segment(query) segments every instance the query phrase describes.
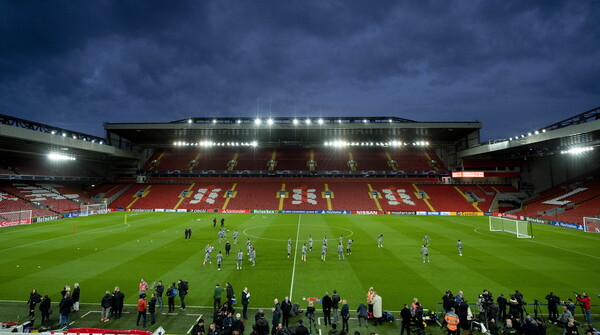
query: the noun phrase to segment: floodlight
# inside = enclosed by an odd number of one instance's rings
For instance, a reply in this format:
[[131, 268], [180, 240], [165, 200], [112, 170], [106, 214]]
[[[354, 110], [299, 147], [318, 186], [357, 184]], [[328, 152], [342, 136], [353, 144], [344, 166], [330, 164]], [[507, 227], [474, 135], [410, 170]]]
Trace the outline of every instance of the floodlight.
[[511, 137], [510, 136], [509, 141], [512, 141], [514, 139]]
[[363, 123], [367, 123], [368, 121], [369, 120], [365, 119], [364, 118]]
[[339, 118], [338, 123], [342, 123], [342, 120], [340, 119]]
[[213, 124], [216, 124], [217, 122], [216, 118], [215, 120], [214, 118], [212, 121]]
[[257, 120], [256, 118], [254, 122], [255, 124], [256, 125], [260, 125], [261, 123], [261, 121], [258, 117]]
[[63, 132], [62, 135], [64, 137], [66, 137], [67, 134]]
[[318, 124], [321, 125], [322, 125], [324, 121], [322, 120], [324, 119], [318, 119]]
[[257, 141], [253, 141], [252, 143], [251, 141], [251, 145], [254, 147], [258, 146], [257, 145]]
[[537, 129], [534, 133], [536, 135], [540, 133]]
[[56, 132], [57, 131], [53, 130], [51, 132], [52, 135], [56, 134]]
[[237, 122], [237, 124], [241, 124], [242, 121], [238, 119]]
[[391, 123], [394, 121], [391, 119], [389, 119], [388, 122]]
[[542, 129], [542, 133], [545, 133], [546, 131], [546, 129]]
[[188, 119], [188, 124], [191, 124], [193, 122], [192, 119]]
[[269, 118], [267, 121], [268, 126], [269, 125], [273, 125], [273, 121], [274, 123], [273, 119]]
[[528, 136], [532, 136], [532, 133], [530, 132], [526, 135]]
[[311, 124], [311, 120], [310, 119], [306, 119], [306, 124], [310, 125]]
[[298, 120], [297, 119], [293, 119], [292, 122], [295, 126], [296, 125], [298, 124]]
[[61, 161], [69, 160], [73, 161], [77, 159], [76, 158], [71, 156], [63, 155], [65, 154], [54, 153], [50, 153], [47, 156], [49, 160]]

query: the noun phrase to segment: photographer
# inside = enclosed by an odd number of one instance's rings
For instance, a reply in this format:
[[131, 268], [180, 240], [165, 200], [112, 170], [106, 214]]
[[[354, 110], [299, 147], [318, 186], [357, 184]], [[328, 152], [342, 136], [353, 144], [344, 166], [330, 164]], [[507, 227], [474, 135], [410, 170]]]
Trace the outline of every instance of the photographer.
[[558, 317], [558, 310], [557, 306], [560, 302], [560, 298], [557, 296], [552, 292], [550, 292], [545, 298], [547, 300], [548, 312], [549, 314], [548, 319], [555, 324]]
[[585, 292], [581, 294], [579, 294], [575, 293], [577, 300], [579, 301], [583, 308], [585, 312], [585, 319], [587, 324], [592, 324], [591, 311], [591, 299]]

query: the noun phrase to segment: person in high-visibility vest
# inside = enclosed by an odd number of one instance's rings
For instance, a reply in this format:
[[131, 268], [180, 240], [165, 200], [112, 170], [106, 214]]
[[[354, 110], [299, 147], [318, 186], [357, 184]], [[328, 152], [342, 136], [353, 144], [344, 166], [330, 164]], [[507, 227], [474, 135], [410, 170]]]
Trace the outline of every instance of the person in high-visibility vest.
[[447, 331], [448, 335], [453, 335], [458, 334], [457, 329], [458, 331], [459, 318], [455, 312], [455, 308], [451, 308], [451, 310], [447, 312], [444, 318], [447, 324]]

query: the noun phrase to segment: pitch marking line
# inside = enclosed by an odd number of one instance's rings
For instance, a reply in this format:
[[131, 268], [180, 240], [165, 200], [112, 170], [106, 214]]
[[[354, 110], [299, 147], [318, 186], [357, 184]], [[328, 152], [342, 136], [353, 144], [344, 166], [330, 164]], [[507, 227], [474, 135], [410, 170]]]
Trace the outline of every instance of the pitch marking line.
[[292, 273], [291, 280], [290, 289], [289, 300], [292, 301], [293, 295], [293, 288], [295, 273], [296, 264], [297, 260], [297, 251], [299, 240], [299, 235], [301, 219], [301, 214], [299, 214], [298, 217], [297, 231], [296, 238], [296, 242], [293, 257], [294, 257]]
[[193, 328], [198, 322], [202, 317], [202, 314], [200, 314], [198, 318], [197, 317], [196, 321], [189, 329], [186, 333], [187, 334], [189, 334]]

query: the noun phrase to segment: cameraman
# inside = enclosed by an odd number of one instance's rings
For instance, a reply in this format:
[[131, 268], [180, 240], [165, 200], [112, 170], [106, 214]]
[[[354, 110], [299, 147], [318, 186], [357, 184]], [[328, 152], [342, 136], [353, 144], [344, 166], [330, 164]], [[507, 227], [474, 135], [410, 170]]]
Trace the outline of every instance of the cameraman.
[[582, 306], [585, 311], [585, 317], [586, 323], [591, 325], [592, 324], [591, 311], [591, 299], [585, 292], [581, 294], [576, 294], [576, 299], [580, 302]]
[[549, 317], [548, 317], [551, 322], [556, 323], [556, 321], [558, 317], [558, 310], [557, 306], [560, 302], [560, 298], [557, 296], [552, 292], [551, 292], [544, 298], [548, 301], [547, 302]]

